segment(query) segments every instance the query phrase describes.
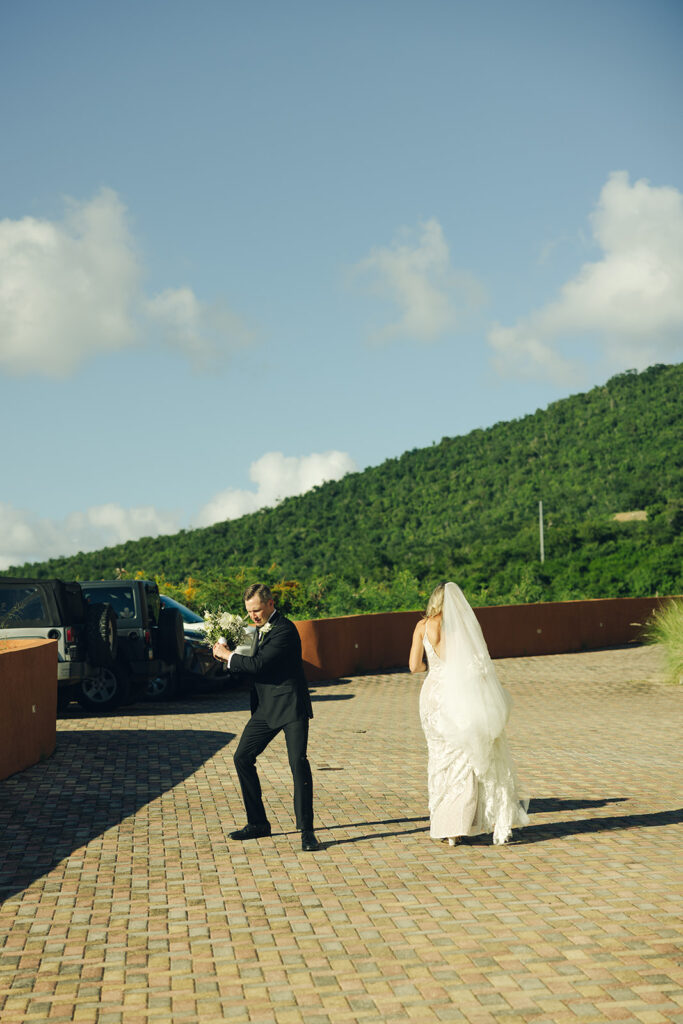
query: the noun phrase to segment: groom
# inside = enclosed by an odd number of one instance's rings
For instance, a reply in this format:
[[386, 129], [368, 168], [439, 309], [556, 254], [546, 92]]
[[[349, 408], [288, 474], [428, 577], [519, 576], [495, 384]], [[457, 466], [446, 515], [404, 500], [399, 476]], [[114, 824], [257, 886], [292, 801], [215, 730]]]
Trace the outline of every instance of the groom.
[[313, 829], [312, 777], [307, 755], [309, 719], [313, 717], [311, 702], [303, 668], [300, 637], [293, 623], [276, 610], [271, 590], [263, 584], [251, 584], [244, 593], [245, 608], [256, 627], [256, 642], [251, 656], [240, 655], [217, 643], [212, 650], [215, 658], [226, 661], [230, 671], [248, 676], [251, 684], [251, 717], [244, 730], [234, 756], [234, 761], [241, 786], [247, 817], [247, 825], [229, 835], [236, 841], [271, 836], [271, 829], [262, 800], [261, 788], [255, 764], [257, 758], [280, 731], [284, 731], [289, 761], [294, 783], [294, 807], [297, 827], [301, 832], [302, 850], [311, 852], [320, 848]]

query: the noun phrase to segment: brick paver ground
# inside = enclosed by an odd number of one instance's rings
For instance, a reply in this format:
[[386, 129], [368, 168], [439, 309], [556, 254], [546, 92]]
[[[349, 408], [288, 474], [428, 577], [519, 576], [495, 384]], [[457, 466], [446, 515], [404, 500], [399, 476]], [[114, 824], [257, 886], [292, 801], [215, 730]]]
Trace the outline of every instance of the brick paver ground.
[[481, 838], [452, 849], [428, 839], [425, 749], [417, 713], [421, 678], [398, 673], [343, 679], [315, 687], [311, 744], [320, 853], [302, 854], [292, 820], [291, 783], [282, 739], [259, 762], [274, 837], [239, 845], [228, 841], [227, 832], [243, 819], [232, 762], [235, 739], [247, 718], [245, 693], [201, 697], [175, 705], [142, 705], [112, 717], [88, 717], [77, 711], [60, 720], [57, 752], [50, 760], [0, 784], [0, 886], [0, 1021], [123, 1023], [228, 1021], [240, 1024], [335, 1024], [384, 1021], [447, 1022], [683, 1022], [683, 970], [681, 966], [680, 866], [683, 789], [680, 768], [681, 690], [662, 681], [653, 649], [637, 649], [499, 661], [500, 675], [516, 699], [509, 734], [522, 779], [532, 797], [531, 824], [502, 849]]

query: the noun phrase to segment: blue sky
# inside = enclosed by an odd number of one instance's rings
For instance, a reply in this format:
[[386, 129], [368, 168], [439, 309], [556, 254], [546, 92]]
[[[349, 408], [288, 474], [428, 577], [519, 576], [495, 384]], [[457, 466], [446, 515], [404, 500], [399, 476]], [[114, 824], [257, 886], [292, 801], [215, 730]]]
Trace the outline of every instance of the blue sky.
[[451, 436], [525, 414], [632, 367], [681, 361], [683, 344], [683, 136], [681, 132], [683, 6], [676, 0], [417, 2], [149, 2], [7, 1], [0, 6], [0, 425], [3, 443], [0, 501], [0, 567], [237, 516], [328, 479]]

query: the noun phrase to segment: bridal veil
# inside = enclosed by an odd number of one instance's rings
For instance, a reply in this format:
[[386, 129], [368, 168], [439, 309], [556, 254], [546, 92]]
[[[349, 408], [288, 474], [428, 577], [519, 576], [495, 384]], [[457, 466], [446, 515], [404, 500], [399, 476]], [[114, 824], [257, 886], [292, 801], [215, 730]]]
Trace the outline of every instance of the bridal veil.
[[443, 711], [455, 742], [466, 754], [476, 774], [483, 777], [490, 763], [496, 739], [503, 734], [513, 702], [499, 681], [478, 621], [472, 609], [458, 586], [450, 581], [445, 585], [442, 616], [441, 657], [445, 670], [443, 697]]

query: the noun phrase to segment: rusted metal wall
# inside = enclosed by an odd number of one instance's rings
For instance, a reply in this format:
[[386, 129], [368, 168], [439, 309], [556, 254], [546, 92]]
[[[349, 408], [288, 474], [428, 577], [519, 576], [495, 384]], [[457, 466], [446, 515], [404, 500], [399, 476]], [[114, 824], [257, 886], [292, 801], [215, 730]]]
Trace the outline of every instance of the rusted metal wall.
[[[491, 654], [495, 658], [562, 653], [620, 646], [638, 639], [642, 624], [667, 598], [648, 598], [599, 599], [562, 602], [483, 607], [475, 609]], [[421, 612], [382, 613], [296, 622], [302, 641], [304, 663], [309, 681], [376, 672], [406, 666], [413, 628], [420, 618]]]

